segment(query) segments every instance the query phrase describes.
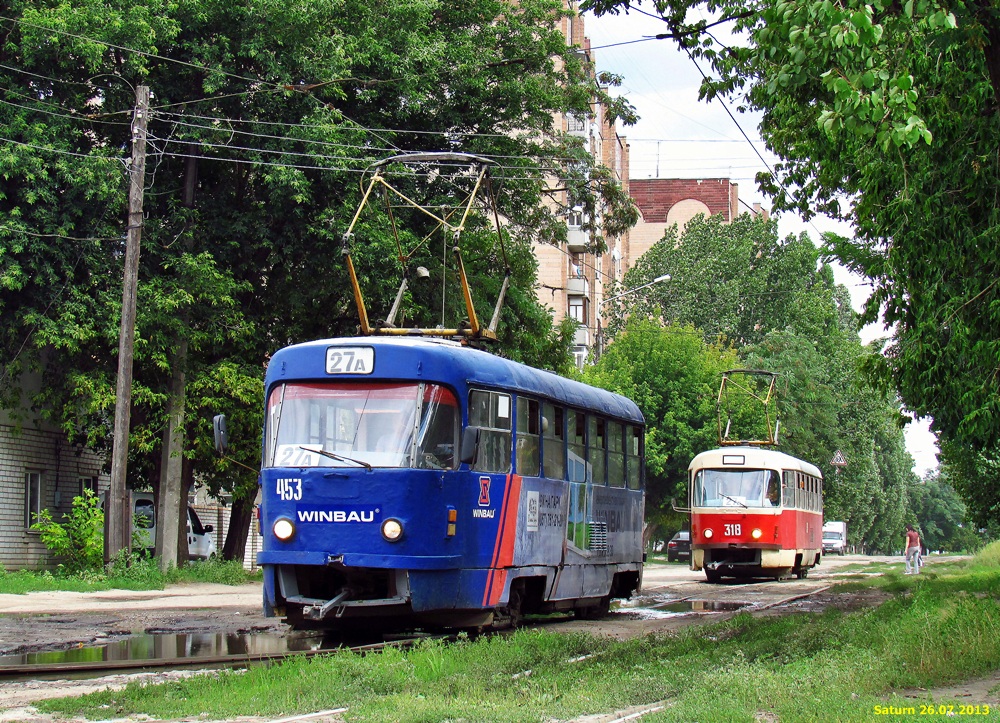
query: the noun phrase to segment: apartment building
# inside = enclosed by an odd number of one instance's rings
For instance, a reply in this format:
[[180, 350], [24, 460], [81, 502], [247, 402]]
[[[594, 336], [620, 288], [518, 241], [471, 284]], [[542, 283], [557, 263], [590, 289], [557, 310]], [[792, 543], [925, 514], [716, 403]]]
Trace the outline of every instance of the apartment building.
[[[619, 281], [631, 262], [628, 233], [618, 238], [602, 234], [605, 250], [597, 254], [596, 234], [583, 230], [588, 221], [579, 208], [568, 208], [565, 212], [568, 242], [564, 249], [537, 243], [534, 250], [539, 263], [537, 297], [542, 304], [552, 309], [557, 322], [569, 315], [580, 324], [574, 340], [573, 352], [578, 366], [582, 367], [597, 342], [600, 320], [600, 304], [610, 283]], [[616, 180], [628, 191], [629, 147], [625, 137], [617, 132], [616, 124], [608, 118], [603, 106], [594, 102], [587, 117], [556, 116], [556, 129], [579, 137], [597, 163], [611, 170]], [[577, 15], [562, 21], [568, 44], [578, 45], [586, 60], [593, 63], [594, 59], [585, 32], [583, 16]], [[565, 195], [559, 201], [562, 206], [569, 207]], [[599, 230], [600, 218], [595, 223]]]

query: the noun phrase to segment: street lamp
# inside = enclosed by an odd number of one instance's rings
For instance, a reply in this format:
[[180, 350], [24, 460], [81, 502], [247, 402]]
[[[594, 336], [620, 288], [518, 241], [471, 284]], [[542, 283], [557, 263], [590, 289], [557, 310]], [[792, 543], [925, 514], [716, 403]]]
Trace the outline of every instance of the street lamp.
[[607, 298], [601, 302], [602, 307], [606, 303], [646, 288], [661, 282], [670, 280], [671, 277], [668, 273], [655, 278], [651, 281], [647, 283]]

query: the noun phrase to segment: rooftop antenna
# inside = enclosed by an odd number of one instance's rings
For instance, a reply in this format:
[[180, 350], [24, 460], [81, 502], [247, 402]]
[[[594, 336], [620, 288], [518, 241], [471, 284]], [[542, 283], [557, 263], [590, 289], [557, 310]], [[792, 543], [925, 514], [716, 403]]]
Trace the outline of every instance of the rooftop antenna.
[[[345, 259], [360, 320], [360, 330], [363, 335], [429, 336], [457, 338], [472, 341], [495, 341], [500, 312], [509, 286], [511, 271], [504, 243], [492, 180], [489, 171], [493, 161], [473, 154], [445, 152], [428, 152], [396, 155], [382, 160], [369, 167], [366, 172], [372, 174], [364, 188], [361, 202], [342, 240], [342, 254]], [[422, 278], [430, 275], [424, 266], [413, 267], [411, 263], [416, 253], [426, 245], [432, 234], [440, 230], [445, 236], [445, 244], [450, 239], [465, 306], [467, 318], [455, 328], [440, 328], [399, 328], [394, 324], [412, 274]], [[364, 209], [377, 189], [382, 191], [391, 228], [396, 241], [398, 259], [402, 266], [402, 277], [392, 308], [384, 321], [371, 324], [351, 252], [355, 239], [354, 230]], [[477, 200], [491, 210], [504, 268], [504, 278], [490, 325], [483, 326], [475, 309], [461, 251], [461, 237]], [[462, 177], [470, 179], [472, 187], [452, 213], [425, 205], [409, 197], [394, 184], [392, 167], [418, 165], [435, 165], [429, 178], [442, 177], [441, 167], [459, 167]], [[393, 200], [427, 215], [435, 224], [433, 231], [408, 250], [403, 248], [392, 211]]]

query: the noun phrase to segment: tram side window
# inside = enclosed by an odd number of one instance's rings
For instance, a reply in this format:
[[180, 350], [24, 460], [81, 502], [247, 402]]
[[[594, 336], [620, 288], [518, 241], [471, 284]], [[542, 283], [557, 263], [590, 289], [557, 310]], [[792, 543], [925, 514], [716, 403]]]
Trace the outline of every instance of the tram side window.
[[471, 391], [469, 399], [469, 425], [481, 428], [479, 450], [473, 469], [477, 471], [490, 472], [509, 472], [511, 465], [511, 400], [510, 395], [495, 392]]
[[770, 470], [768, 476], [768, 482], [766, 494], [765, 506], [771, 506], [776, 507], [781, 505], [781, 481], [778, 472], [774, 470]]
[[783, 473], [783, 502], [785, 507], [793, 508], [797, 507], [796, 484], [796, 472], [786, 470]]
[[532, 477], [538, 476], [539, 472], [540, 429], [539, 420], [540, 405], [538, 401], [520, 396], [517, 401], [517, 431], [516, 456], [517, 472], [522, 475]]
[[587, 476], [586, 421], [586, 415], [581, 412], [572, 409], [567, 411], [568, 453], [568, 479], [573, 482], [586, 482]]
[[626, 439], [627, 453], [626, 464], [629, 489], [637, 490], [642, 488], [642, 478], [641, 474], [642, 466], [642, 432], [641, 428], [629, 425], [626, 429]]
[[543, 407], [543, 462], [544, 476], [553, 479], [565, 480], [566, 474], [565, 466], [566, 446], [564, 423], [564, 408], [546, 403]]
[[607, 423], [608, 451], [608, 476], [610, 487], [625, 487], [624, 443], [623, 424], [610, 421]]
[[605, 420], [592, 416], [588, 418], [588, 461], [591, 466], [593, 484], [603, 486], [607, 484], [606, 469], [605, 428]]

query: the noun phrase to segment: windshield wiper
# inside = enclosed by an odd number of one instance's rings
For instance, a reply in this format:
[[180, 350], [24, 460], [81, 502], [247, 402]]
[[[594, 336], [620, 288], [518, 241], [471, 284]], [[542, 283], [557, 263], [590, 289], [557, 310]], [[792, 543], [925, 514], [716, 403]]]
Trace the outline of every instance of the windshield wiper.
[[336, 454], [322, 449], [315, 449], [299, 445], [300, 449], [310, 452], [315, 452], [320, 454], [325, 457], [339, 461], [343, 461], [353, 463], [366, 468], [370, 471], [374, 468], [367, 462]]
[[721, 497], [730, 500], [748, 510], [748, 506], [738, 500], [723, 493], [719, 493]]

